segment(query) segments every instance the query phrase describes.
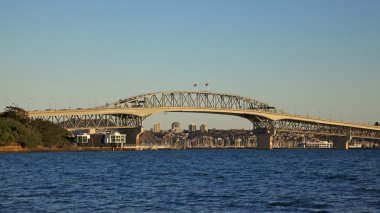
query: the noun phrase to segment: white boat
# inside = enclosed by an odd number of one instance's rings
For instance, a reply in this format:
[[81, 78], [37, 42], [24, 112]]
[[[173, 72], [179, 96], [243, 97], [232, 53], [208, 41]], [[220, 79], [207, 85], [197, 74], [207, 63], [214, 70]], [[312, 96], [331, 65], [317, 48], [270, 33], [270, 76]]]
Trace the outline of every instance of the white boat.
[[351, 149], [358, 149], [362, 148], [362, 144], [352, 144], [351, 146], [350, 144], [348, 148]]
[[302, 142], [298, 144], [298, 148], [312, 148], [317, 149], [332, 148], [333, 146], [333, 144], [327, 141], [310, 142], [302, 141], [304, 142]]

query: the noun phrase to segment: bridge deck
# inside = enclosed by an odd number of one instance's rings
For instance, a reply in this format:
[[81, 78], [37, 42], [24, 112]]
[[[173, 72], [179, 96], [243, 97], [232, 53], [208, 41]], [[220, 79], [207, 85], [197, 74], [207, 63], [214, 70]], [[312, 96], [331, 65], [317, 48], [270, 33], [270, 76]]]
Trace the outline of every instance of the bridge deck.
[[135, 107], [131, 108], [102, 108], [80, 109], [61, 110], [39, 111], [32, 111], [28, 112], [30, 117], [35, 118], [43, 117], [60, 116], [85, 115], [92, 115], [96, 114], [101, 115], [118, 114], [133, 115], [143, 117], [149, 116], [149, 115], [162, 112], [186, 112], [201, 113], [224, 114], [238, 116], [257, 116], [275, 121], [287, 120], [292, 121], [308, 122], [312, 123], [346, 127], [357, 128], [371, 130], [375, 130], [380, 131], [380, 126], [375, 126], [338, 121], [314, 118], [305, 116], [294, 115], [290, 114], [280, 113], [261, 111], [245, 110], [229, 109], [222, 109], [183, 107], [166, 107], [144, 108], [140, 108]]

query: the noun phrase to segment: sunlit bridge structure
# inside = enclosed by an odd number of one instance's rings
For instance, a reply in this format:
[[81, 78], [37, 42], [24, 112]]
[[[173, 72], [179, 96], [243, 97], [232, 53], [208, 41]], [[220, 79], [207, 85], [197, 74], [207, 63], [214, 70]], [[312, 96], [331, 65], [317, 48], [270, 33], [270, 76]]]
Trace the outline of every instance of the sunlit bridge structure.
[[30, 111], [29, 116], [33, 119], [39, 119], [48, 120], [60, 125], [69, 130], [74, 130], [87, 129], [91, 130], [100, 129], [124, 129], [127, 133], [130, 142], [137, 145], [142, 126], [143, 120], [153, 114], [164, 112], [186, 112], [219, 114], [237, 116], [248, 119], [253, 125], [253, 131], [257, 137], [258, 145], [258, 149], [272, 149], [272, 140], [274, 135], [279, 132], [290, 132], [329, 136], [332, 140], [335, 149], [348, 149], [348, 142], [353, 138], [358, 138], [380, 140], [380, 127], [376, 126], [365, 125], [300, 116], [278, 112], [275, 107], [255, 99], [229, 94], [204, 91], [169, 91], [165, 92], [148, 93], [120, 100], [114, 103], [108, 104], [93, 108], [83, 109], [75, 109], [36, 111]]

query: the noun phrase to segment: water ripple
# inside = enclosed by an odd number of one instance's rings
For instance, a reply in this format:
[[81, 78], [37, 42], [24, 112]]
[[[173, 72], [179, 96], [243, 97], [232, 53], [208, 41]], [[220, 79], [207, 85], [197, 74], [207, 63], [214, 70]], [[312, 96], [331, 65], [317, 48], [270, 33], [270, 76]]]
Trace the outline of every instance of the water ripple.
[[350, 150], [346, 152], [337, 152], [333, 150], [274, 150], [270, 152], [253, 150], [188, 150], [184, 151], [129, 152], [34, 153], [20, 154], [0, 154], [0, 161], [0, 201], [1, 212], [269, 212], [377, 212], [380, 207], [380, 175], [379, 162], [380, 150]]

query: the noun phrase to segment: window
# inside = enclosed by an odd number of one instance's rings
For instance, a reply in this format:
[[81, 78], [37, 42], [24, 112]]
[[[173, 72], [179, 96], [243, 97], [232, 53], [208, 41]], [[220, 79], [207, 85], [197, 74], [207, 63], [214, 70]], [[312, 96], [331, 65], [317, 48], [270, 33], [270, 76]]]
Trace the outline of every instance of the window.
[[78, 135], [77, 138], [77, 142], [80, 143], [88, 143], [88, 137], [84, 135]]

